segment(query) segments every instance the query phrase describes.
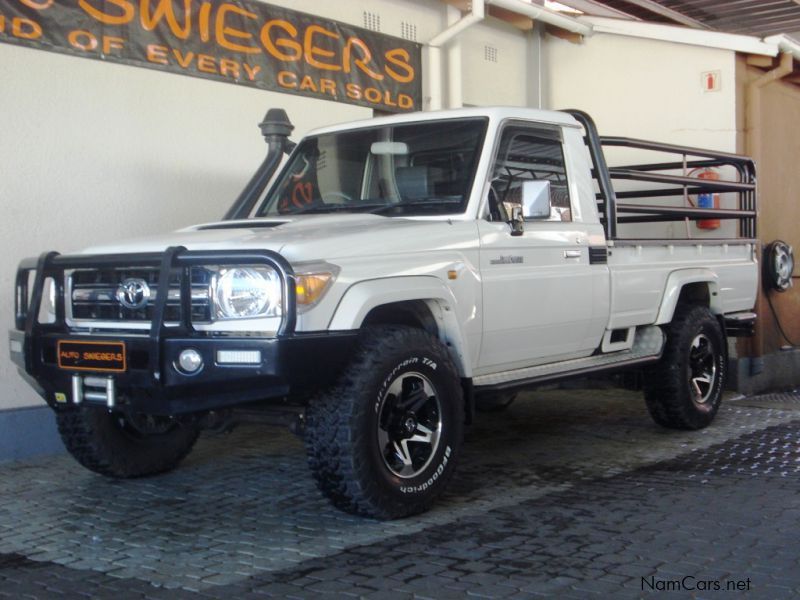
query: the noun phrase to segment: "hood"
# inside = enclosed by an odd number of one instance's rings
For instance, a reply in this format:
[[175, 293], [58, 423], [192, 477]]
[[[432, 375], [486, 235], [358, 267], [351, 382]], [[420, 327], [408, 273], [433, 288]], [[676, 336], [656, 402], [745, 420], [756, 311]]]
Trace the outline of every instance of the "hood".
[[143, 252], [160, 252], [170, 246], [183, 246], [190, 250], [265, 249], [278, 252], [291, 262], [310, 260], [416, 252], [446, 246], [453, 247], [455, 230], [464, 231], [464, 223], [445, 220], [416, 220], [374, 215], [348, 214], [344, 215], [316, 215], [224, 221], [199, 225], [167, 234], [139, 238], [85, 248], [82, 254], [109, 254]]

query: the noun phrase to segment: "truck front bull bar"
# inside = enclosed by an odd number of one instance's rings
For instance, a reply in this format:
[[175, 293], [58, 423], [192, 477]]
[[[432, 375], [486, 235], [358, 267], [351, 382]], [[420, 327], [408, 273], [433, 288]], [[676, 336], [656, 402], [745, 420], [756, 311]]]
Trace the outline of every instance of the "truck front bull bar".
[[[279, 338], [293, 334], [296, 323], [296, 296], [294, 271], [286, 259], [276, 252], [265, 250], [216, 251], [212, 250], [190, 251], [181, 246], [168, 247], [163, 253], [137, 253], [113, 255], [83, 255], [63, 256], [56, 252], [45, 252], [37, 258], [24, 259], [17, 269], [15, 303], [15, 328], [25, 333], [23, 347], [25, 371], [36, 378], [38, 361], [34, 357], [34, 339], [45, 334], [71, 334], [66, 318], [65, 271], [84, 268], [110, 268], [143, 267], [158, 268], [158, 284], [149, 333], [149, 371], [154, 385], [160, 385], [162, 380], [160, 359], [163, 341], [169, 337], [186, 337], [196, 333], [191, 321], [191, 267], [212, 265], [219, 266], [266, 265], [274, 269], [279, 277], [282, 290], [282, 315], [277, 334]], [[171, 277], [177, 272], [179, 278], [181, 318], [177, 325], [166, 328], [165, 317]], [[54, 323], [39, 323], [45, 283], [49, 277], [56, 286]], [[32, 290], [29, 285], [31, 271], [35, 273]]]

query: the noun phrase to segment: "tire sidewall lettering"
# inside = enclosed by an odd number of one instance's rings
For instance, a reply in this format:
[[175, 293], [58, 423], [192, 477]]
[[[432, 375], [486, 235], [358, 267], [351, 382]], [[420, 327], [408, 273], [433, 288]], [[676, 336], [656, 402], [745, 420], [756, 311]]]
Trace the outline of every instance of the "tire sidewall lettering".
[[442, 459], [438, 466], [431, 476], [426, 481], [419, 485], [411, 486], [401, 486], [399, 489], [400, 492], [405, 494], [418, 493], [423, 492], [430, 488], [437, 479], [443, 474], [451, 456], [451, 449], [449, 445], [445, 449]]
[[373, 409], [376, 416], [380, 409], [381, 403], [386, 392], [389, 387], [401, 371], [407, 367], [424, 367], [432, 370], [432, 378], [436, 378], [436, 374], [437, 362], [425, 356], [413, 356], [405, 359], [395, 366], [383, 380], [374, 399], [374, 405]]

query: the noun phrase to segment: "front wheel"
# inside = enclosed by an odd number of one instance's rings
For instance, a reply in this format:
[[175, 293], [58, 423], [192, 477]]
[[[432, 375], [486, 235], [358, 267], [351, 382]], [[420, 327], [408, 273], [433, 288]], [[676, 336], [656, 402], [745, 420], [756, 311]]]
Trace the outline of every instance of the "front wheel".
[[335, 388], [310, 402], [307, 413], [306, 438], [309, 465], [320, 489], [336, 507], [351, 513], [385, 519], [400, 518], [427, 510], [442, 491], [453, 472], [463, 436], [464, 408], [459, 376], [446, 349], [436, 338], [419, 329], [397, 326], [382, 326], [365, 329], [355, 356]]
[[57, 412], [57, 425], [62, 440], [69, 453], [83, 466], [95, 472], [114, 478], [133, 478], [157, 474], [174, 469], [191, 450], [198, 436], [199, 429], [195, 424], [177, 422], [171, 418], [139, 414], [128, 414], [108, 411], [105, 407], [85, 406], [75, 406]]
[[721, 402], [726, 376], [726, 355], [725, 338], [719, 322], [706, 306], [679, 306], [669, 328], [665, 350], [661, 360], [645, 372], [645, 400], [650, 413], [655, 422], [665, 427], [694, 430], [706, 427], [713, 421]]

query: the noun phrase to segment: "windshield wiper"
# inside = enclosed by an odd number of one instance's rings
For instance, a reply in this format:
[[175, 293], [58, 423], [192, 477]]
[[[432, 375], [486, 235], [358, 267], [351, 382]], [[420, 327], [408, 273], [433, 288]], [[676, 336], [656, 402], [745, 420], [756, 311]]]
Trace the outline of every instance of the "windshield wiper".
[[371, 211], [378, 208], [385, 207], [386, 203], [363, 203], [355, 204], [327, 205], [313, 205], [289, 212], [285, 213], [280, 216], [292, 216], [302, 214], [323, 214], [333, 212], [344, 212], [348, 211], [359, 212], [365, 210]]

